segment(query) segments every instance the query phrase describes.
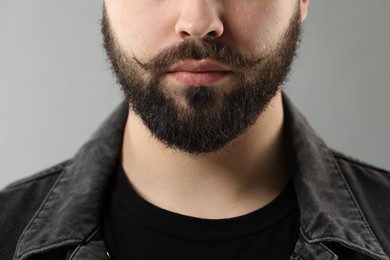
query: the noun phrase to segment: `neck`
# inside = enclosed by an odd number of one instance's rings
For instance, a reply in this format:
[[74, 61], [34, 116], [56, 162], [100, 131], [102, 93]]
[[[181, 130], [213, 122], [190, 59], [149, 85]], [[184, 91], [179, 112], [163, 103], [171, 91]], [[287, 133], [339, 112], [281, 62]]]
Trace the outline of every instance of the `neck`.
[[198, 155], [194, 156], [184, 152], [170, 149], [153, 137], [144, 125], [139, 117], [130, 111], [125, 130], [121, 162], [129, 181], [137, 193], [146, 200], [159, 207], [167, 210], [185, 215], [202, 218], [214, 219], [235, 217], [249, 213], [264, 206], [274, 199], [284, 188], [288, 180], [287, 165], [285, 155], [283, 137], [283, 107], [280, 91], [270, 103], [267, 109], [247, 132], [233, 141], [231, 145], [217, 152]]

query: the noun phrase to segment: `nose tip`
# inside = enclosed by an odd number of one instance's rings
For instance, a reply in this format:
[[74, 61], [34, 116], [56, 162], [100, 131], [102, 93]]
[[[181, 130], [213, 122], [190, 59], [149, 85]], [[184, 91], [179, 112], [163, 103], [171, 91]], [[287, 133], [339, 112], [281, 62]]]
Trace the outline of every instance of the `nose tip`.
[[210, 37], [217, 38], [222, 35], [224, 30], [224, 26], [216, 10], [216, 8], [209, 5], [204, 4], [206, 1], [191, 1], [193, 4], [189, 4], [182, 8], [180, 16], [176, 24], [175, 30], [177, 34], [180, 37], [184, 39], [190, 37], [197, 38], [201, 38]]
[[223, 30], [221, 30], [222, 26], [211, 24], [208, 26], [206, 25], [202, 26], [201, 24], [197, 23], [188, 22], [177, 26], [176, 33], [182, 38], [194, 37], [195, 38], [204, 38], [208, 36], [208, 37], [217, 38], [221, 36], [223, 32]]

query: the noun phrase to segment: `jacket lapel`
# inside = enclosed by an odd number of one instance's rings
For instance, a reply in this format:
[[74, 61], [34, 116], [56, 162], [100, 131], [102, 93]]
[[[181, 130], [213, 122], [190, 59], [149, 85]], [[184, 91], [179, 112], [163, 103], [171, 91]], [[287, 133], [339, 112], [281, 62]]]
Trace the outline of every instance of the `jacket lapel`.
[[15, 259], [20, 260], [39, 253], [44, 253], [54, 249], [65, 247], [76, 246], [83, 244], [88, 246], [79, 247], [79, 252], [75, 254], [74, 259], [82, 259], [77, 257], [84, 256], [86, 252], [95, 252], [99, 260], [104, 254], [95, 249], [103, 244], [91, 242], [95, 233], [100, 229], [100, 219], [106, 188], [119, 157], [125, 124], [127, 119], [128, 107], [124, 102], [103, 124], [100, 128], [78, 152], [72, 161], [68, 164], [51, 189], [41, 206], [24, 231], [17, 246]]
[[[296, 253], [299, 254], [302, 250], [308, 252], [310, 245], [313, 252], [320, 250], [331, 252], [324, 244], [331, 242], [335, 242], [379, 260], [389, 260], [379, 244], [357, 203], [334, 157], [332, 152], [316, 134], [306, 121], [304, 117], [291, 103], [288, 98], [284, 95], [285, 125], [285, 130], [290, 163], [289, 167], [292, 173], [301, 215], [301, 242], [297, 244]], [[331, 253], [322, 259], [333, 259]], [[307, 249], [303, 249], [306, 244]]]

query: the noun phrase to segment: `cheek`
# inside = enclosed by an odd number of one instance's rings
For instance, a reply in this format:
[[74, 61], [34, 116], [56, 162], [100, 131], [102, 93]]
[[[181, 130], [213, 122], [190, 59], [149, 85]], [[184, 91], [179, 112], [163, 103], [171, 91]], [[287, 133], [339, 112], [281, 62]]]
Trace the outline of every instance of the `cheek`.
[[236, 18], [225, 27], [229, 30], [225, 32], [229, 38], [231, 38], [232, 43], [237, 46], [238, 49], [249, 51], [251, 53], [256, 54], [264, 50], [268, 44], [272, 40], [274, 31], [275, 30], [268, 26], [272, 23], [266, 17], [262, 17], [255, 15], [243, 15], [240, 13], [239, 15], [235, 15]]
[[228, 33], [233, 42], [241, 49], [246, 50], [254, 54], [259, 54], [279, 41], [281, 36], [285, 31], [289, 24], [290, 19], [293, 15], [292, 6], [287, 7], [286, 5], [282, 5], [280, 1], [274, 0], [273, 4], [268, 4], [268, 5], [252, 7], [236, 10], [235, 13], [230, 14], [230, 17], [235, 17], [227, 23], [229, 29]]
[[[169, 35], [171, 35], [174, 27], [172, 24], [173, 19], [168, 16], [163, 6], [151, 8], [147, 3], [141, 2], [135, 3], [131, 1], [123, 0], [115, 3], [112, 12], [108, 14], [110, 18], [112, 29], [122, 49], [130, 56], [134, 55], [141, 60], [152, 56], [158, 52], [161, 48], [165, 47], [174, 42], [172, 39], [169, 39]], [[124, 2], [123, 5], [119, 3]]]

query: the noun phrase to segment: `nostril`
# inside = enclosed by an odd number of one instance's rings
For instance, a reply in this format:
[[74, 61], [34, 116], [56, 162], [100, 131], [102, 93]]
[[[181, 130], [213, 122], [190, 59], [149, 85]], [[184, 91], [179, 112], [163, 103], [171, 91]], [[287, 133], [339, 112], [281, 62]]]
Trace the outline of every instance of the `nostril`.
[[203, 38], [207, 37], [216, 38], [220, 37], [222, 33], [222, 29], [221, 31], [217, 30], [197, 30], [194, 28], [187, 28], [185, 29], [177, 30], [176, 34], [177, 33], [181, 38], [195, 37], [196, 38]]
[[180, 31], [179, 34], [180, 37], [184, 39], [185, 38], [191, 37], [191, 34], [186, 31]]
[[214, 38], [220, 37], [219, 36], [217, 31], [216, 31], [211, 31], [206, 35], [211, 37]]

